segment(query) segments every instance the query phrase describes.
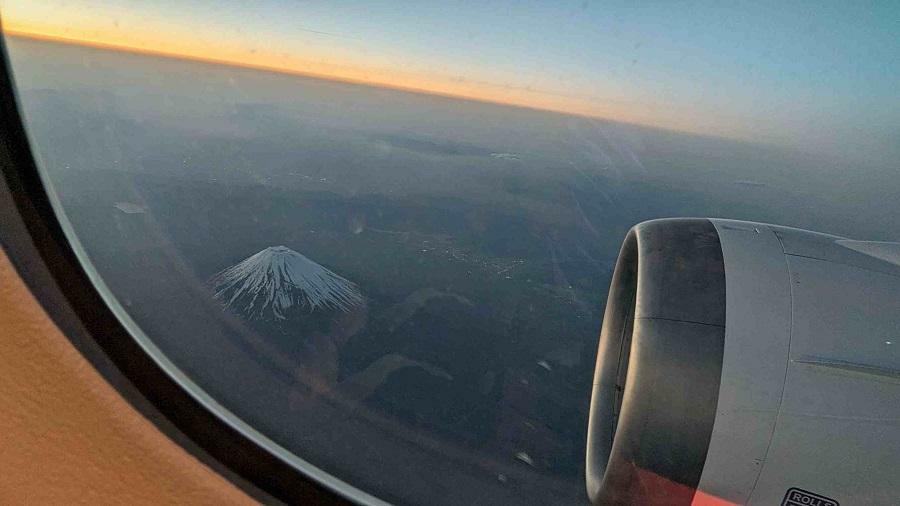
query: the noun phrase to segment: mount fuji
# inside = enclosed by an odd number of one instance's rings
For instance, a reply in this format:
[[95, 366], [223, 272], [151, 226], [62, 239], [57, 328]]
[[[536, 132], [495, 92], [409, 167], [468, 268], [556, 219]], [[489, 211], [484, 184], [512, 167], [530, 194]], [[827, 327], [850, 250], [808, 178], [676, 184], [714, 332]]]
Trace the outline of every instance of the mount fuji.
[[365, 301], [357, 285], [297, 252], [284, 246], [269, 247], [218, 273], [210, 281], [217, 299], [230, 309], [251, 320], [285, 320], [293, 310], [304, 310], [308, 313], [324, 310], [336, 310], [348, 312]]

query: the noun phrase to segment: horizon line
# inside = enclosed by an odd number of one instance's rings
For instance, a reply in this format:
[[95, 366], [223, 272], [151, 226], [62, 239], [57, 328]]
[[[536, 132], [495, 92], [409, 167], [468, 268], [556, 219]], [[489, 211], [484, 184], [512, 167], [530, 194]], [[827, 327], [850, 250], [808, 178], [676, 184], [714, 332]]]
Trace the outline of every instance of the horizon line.
[[743, 139], [673, 128], [651, 123], [624, 120], [549, 107], [529, 105], [518, 102], [497, 100], [465, 94], [458, 94], [411, 86], [400, 85], [371, 80], [366, 80], [301, 70], [284, 66], [257, 64], [243, 60], [208, 57], [118, 43], [107, 42], [4, 27], [0, 23], [0, 33], [8, 37], [78, 46], [186, 61], [224, 66], [327, 81], [338, 83], [384, 89], [454, 100], [468, 101], [483, 104], [515, 108], [537, 112], [556, 114], [577, 118], [602, 121], [694, 136], [720, 138], [735, 141], [747, 141]]
[[386, 83], [379, 81], [352, 78], [308, 71], [282, 66], [260, 64], [239, 60], [200, 56], [170, 51], [153, 49], [125, 44], [105, 42], [23, 30], [12, 28], [5, 28], [0, 25], [0, 33], [9, 37], [72, 45], [151, 56], [255, 70], [285, 75], [309, 78], [353, 85], [372, 87], [450, 99], [461, 100], [565, 115], [613, 122], [624, 123], [647, 127], [665, 129], [655, 125], [630, 122], [558, 109], [523, 104], [516, 102], [508, 102], [469, 95], [444, 92], [423, 88]]

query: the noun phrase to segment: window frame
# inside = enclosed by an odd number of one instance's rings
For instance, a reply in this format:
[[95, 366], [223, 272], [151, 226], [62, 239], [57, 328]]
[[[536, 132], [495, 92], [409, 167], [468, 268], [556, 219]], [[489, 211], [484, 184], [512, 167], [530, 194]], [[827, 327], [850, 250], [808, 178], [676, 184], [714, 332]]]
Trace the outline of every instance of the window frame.
[[75, 347], [122, 396], [171, 439], [262, 503], [275, 499], [289, 503], [338, 504], [378, 504], [380, 500], [327, 473], [270, 441], [225, 409], [213, 402], [161, 355], [155, 357], [141, 341], [136, 325], [130, 329], [112, 308], [81, 261], [54, 209], [53, 202], [41, 178], [20, 112], [4, 34], [0, 29], [0, 202], [0, 244], [18, 273], [43, 308]]

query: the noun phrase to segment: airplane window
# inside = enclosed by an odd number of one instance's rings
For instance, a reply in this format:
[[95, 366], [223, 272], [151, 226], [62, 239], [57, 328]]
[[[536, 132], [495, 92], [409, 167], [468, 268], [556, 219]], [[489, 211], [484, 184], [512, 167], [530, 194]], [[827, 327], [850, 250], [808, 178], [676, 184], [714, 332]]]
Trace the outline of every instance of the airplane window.
[[[586, 438], [600, 329], [621, 243], [636, 222], [667, 217], [712, 217], [771, 223], [869, 241], [900, 240], [900, 59], [896, 5], [784, 5], [777, 1], [726, 8], [714, 2], [632, 5], [626, 2], [246, 2], [228, 0], [179, 2], [0, 0], [3, 32], [25, 125], [46, 186], [83, 262], [99, 276], [110, 298], [186, 383], [270, 444], [373, 498], [389, 502], [428, 504], [584, 504]], [[897, 360], [896, 335], [878, 353]]]

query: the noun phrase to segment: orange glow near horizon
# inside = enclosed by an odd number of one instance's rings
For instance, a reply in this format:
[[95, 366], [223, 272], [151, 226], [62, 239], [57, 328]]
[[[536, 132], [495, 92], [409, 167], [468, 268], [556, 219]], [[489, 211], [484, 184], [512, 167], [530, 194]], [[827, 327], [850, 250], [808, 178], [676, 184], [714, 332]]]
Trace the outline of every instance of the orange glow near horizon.
[[[627, 3], [601, 4], [586, 2], [417, 2], [401, 5], [393, 1], [315, 2], [212, 0], [0, 0], [0, 28], [8, 35], [261, 70], [567, 114], [591, 120], [607, 120], [673, 131], [845, 156], [849, 152], [895, 159], [896, 143], [887, 132], [896, 130], [900, 114], [886, 105], [896, 102], [893, 83], [896, 27], [887, 22], [889, 9], [877, 16], [848, 7], [823, 11], [794, 5], [772, 10], [772, 21], [750, 5], [693, 11], [664, 3], [641, 9]], [[822, 30], [797, 30], [798, 20], [820, 19]]]
[[357, 84], [361, 84], [448, 97], [522, 107], [585, 116], [594, 116], [623, 121], [629, 121], [626, 114], [611, 107], [600, 110], [585, 110], [588, 105], [579, 100], [563, 96], [539, 96], [547, 94], [508, 86], [462, 80], [456, 81], [408, 73], [349, 64], [341, 65], [327, 63], [321, 59], [276, 57], [257, 52], [250, 54], [239, 49], [218, 47], [205, 47], [192, 41], [179, 44], [171, 40], [164, 44], [130, 44], [100, 31], [75, 37], [45, 29], [4, 24], [2, 28], [4, 34], [8, 36], [87, 46], [91, 47], [227, 65]]
[[63, 33], [51, 26], [10, 22], [3, 22], [2, 32], [7, 36], [48, 41], [233, 66], [350, 83], [368, 85], [447, 97], [464, 99], [642, 124], [650, 124], [628, 114], [628, 110], [620, 104], [600, 105], [582, 99], [561, 94], [551, 94], [524, 88], [466, 79], [452, 79], [349, 62], [345, 64], [329, 63], [337, 58], [320, 55], [279, 55], [220, 44], [212, 45], [196, 39], [179, 43], [175, 38], [160, 39], [150, 30], [143, 34], [138, 34], [127, 41], [121, 39], [120, 34], [97, 28], [79, 30], [76, 34], [68, 29]]

